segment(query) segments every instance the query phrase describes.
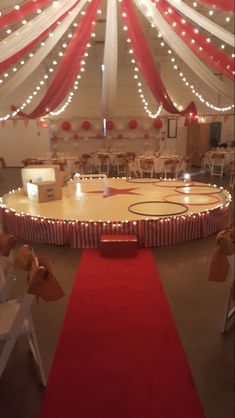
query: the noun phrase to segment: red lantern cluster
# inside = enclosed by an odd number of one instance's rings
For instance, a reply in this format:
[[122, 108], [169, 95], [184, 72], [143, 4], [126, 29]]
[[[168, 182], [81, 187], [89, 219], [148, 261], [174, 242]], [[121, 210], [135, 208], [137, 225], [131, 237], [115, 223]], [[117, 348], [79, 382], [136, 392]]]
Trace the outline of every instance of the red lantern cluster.
[[112, 130], [114, 128], [114, 124], [113, 121], [109, 120], [107, 120], [106, 125], [106, 129], [108, 130]]
[[82, 122], [82, 128], [85, 130], [89, 130], [91, 127], [91, 123], [88, 121], [86, 120]]
[[138, 125], [137, 121], [135, 120], [130, 120], [128, 124], [128, 127], [131, 129], [136, 129]]
[[161, 119], [155, 119], [153, 123], [153, 124], [156, 129], [158, 129], [162, 128], [163, 124], [163, 123]]
[[68, 121], [64, 121], [61, 125], [61, 128], [65, 131], [69, 131], [71, 129], [71, 125]]

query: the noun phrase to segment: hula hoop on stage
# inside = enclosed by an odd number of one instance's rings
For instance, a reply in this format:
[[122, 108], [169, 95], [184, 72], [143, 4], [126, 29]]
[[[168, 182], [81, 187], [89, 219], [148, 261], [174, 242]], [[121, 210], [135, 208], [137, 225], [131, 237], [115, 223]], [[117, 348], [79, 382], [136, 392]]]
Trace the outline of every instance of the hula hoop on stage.
[[172, 202], [168, 202], [166, 203], [172, 205], [176, 206], [179, 206], [184, 209], [178, 212], [164, 213], [166, 214], [161, 213], [157, 213], [153, 214], [137, 211], [133, 210], [133, 207], [142, 205], [147, 204], [164, 204], [167, 202], [161, 201], [144, 201], [142, 202], [138, 202], [131, 204], [128, 208], [129, 211], [135, 214], [139, 215], [155, 217], [158, 216], [174, 216], [180, 215], [187, 212], [188, 211], [188, 207], [186, 205], [179, 203]]
[[[216, 196], [215, 196], [208, 194], [187, 194], [190, 196], [206, 196], [212, 199], [215, 199], [211, 202], [209, 202], [209, 201], [205, 203], [206, 202], [198, 203], [191, 203], [187, 202], [187, 206], [202, 206], [206, 204], [207, 205], [212, 205], [219, 202], [221, 200]], [[170, 203], [172, 202], [172, 200], [168, 200], [168, 198], [178, 197], [183, 197], [183, 193], [179, 194], [174, 194], [168, 195], [163, 198], [165, 202]], [[180, 202], [176, 202], [174, 203], [178, 203]]]
[[[195, 195], [202, 194], [207, 194], [205, 195], [221, 193], [224, 190], [222, 189], [221, 189], [217, 186], [207, 185], [203, 185], [191, 184], [193, 185], [185, 186], [179, 186], [175, 188], [175, 192], [176, 191], [183, 194], [192, 194], [190, 195], [197, 194]], [[210, 190], [213, 188], [214, 189], [218, 189], [215, 191], [207, 191], [203, 193], [203, 192], [192, 193], [181, 190], [182, 188], [186, 188], [184, 187], [192, 188], [194, 187], [206, 189], [206, 188]]]

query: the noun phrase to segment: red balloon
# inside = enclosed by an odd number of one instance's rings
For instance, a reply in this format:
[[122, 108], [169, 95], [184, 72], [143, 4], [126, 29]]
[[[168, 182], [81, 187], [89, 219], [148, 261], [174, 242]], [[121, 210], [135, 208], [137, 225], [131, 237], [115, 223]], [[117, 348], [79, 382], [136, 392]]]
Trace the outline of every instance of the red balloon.
[[138, 125], [137, 121], [135, 120], [130, 120], [128, 125], [130, 129], [136, 129]]
[[61, 125], [61, 128], [65, 131], [69, 131], [71, 129], [71, 125], [68, 121], [64, 121]]
[[110, 120], [109, 119], [106, 123], [106, 126], [107, 130], [112, 130], [114, 127], [114, 123]]
[[91, 127], [91, 123], [88, 121], [83, 121], [82, 124], [82, 128], [86, 130], [89, 130]]
[[163, 125], [163, 123], [161, 119], [155, 119], [153, 123], [153, 124], [156, 129], [160, 129]]

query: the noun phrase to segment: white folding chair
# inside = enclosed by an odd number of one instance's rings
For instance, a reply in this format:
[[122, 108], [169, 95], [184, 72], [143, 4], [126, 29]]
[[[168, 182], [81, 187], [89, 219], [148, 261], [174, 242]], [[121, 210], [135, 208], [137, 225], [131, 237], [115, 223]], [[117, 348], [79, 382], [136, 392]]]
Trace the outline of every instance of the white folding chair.
[[234, 253], [233, 255], [227, 256], [227, 257], [229, 264], [229, 270], [227, 279], [229, 288], [228, 291], [223, 314], [222, 321], [221, 332], [226, 332], [226, 330], [228, 323], [232, 317], [235, 313], [234, 300], [234, 292], [235, 292], [234, 288], [235, 284], [234, 271]]
[[32, 259], [31, 269], [29, 275], [29, 281], [27, 289], [21, 300], [10, 300], [0, 303], [0, 341], [4, 342], [3, 348], [0, 354], [0, 379], [6, 367], [11, 354], [18, 337], [24, 335], [27, 337], [29, 345], [39, 372], [41, 381], [44, 387], [47, 384], [42, 362], [39, 348], [30, 311], [30, 309], [35, 298], [35, 294], [30, 294], [31, 286], [36, 282], [43, 279], [46, 271], [45, 267], [38, 266], [38, 259], [34, 256]]

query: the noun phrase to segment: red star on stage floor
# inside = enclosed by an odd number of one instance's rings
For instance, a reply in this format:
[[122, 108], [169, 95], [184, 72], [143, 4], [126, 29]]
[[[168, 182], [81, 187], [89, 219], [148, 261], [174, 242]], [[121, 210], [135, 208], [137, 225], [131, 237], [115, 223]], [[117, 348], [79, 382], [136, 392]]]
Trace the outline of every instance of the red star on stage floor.
[[124, 194], [129, 194], [140, 195], [141, 193], [134, 192], [133, 190], [135, 190], [138, 188], [130, 188], [120, 189], [109, 187], [107, 187], [104, 193], [103, 197], [110, 197], [115, 195]]

